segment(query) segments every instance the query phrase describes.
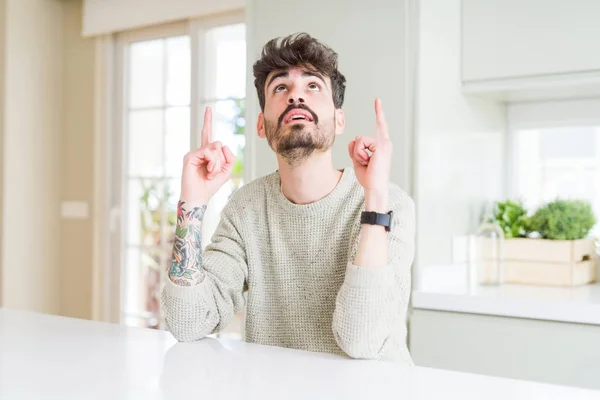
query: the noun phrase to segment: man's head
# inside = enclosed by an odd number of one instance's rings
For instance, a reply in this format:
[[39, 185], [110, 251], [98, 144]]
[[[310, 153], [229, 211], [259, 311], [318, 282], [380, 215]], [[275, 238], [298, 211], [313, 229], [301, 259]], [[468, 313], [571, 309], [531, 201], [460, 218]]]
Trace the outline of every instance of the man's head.
[[344, 100], [345, 86], [345, 78], [337, 69], [337, 53], [307, 34], [297, 34], [271, 40], [263, 48], [260, 59], [253, 66], [256, 87], [262, 112], [259, 117], [257, 126], [260, 138], [266, 138], [272, 149], [292, 165], [298, 165], [316, 151], [321, 152], [327, 151], [332, 147], [335, 136], [343, 133], [344, 123], [344, 116], [341, 108]]

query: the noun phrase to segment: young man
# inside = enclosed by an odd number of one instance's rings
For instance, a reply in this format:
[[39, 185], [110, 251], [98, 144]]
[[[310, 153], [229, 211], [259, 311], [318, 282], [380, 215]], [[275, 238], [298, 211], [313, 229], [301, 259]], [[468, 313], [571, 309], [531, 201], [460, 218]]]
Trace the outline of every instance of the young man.
[[344, 355], [354, 358], [389, 360], [413, 364], [406, 344], [406, 313], [411, 284], [411, 266], [414, 255], [414, 204], [408, 195], [389, 181], [392, 147], [380, 100], [375, 100], [376, 136], [358, 136], [347, 145], [354, 168], [338, 170], [333, 167], [331, 150], [335, 137], [343, 133], [345, 78], [338, 70], [336, 53], [306, 33], [268, 41], [253, 68], [261, 110], [257, 123], [258, 137], [265, 138], [277, 156], [279, 170], [249, 183], [234, 193], [222, 213], [222, 218], [209, 246], [201, 250], [201, 225], [207, 202], [229, 178], [236, 158], [227, 147], [211, 140], [211, 110], [207, 108], [204, 118], [202, 147], [185, 155], [176, 239], [169, 278], [161, 295], [168, 329], [179, 341], [195, 341], [224, 328], [245, 303], [243, 292], [247, 291], [245, 339], [249, 342]]

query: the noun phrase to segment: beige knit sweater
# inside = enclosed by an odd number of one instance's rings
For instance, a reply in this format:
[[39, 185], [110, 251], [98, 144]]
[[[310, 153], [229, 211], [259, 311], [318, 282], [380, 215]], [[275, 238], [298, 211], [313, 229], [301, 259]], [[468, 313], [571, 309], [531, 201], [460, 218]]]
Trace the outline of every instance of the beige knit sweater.
[[357, 180], [353, 168], [346, 168], [336, 188], [325, 198], [307, 205], [296, 205], [285, 198], [281, 191], [281, 180], [277, 172], [249, 183], [235, 192], [222, 213], [222, 218], [210, 244], [206, 247], [202, 261], [205, 277], [194, 287], [179, 286], [167, 279], [162, 294], [162, 303], [168, 330], [180, 341], [198, 340], [227, 326], [234, 314], [244, 307], [245, 299], [243, 292], [247, 289], [245, 340], [254, 343], [338, 354], [356, 358], [388, 360], [412, 364], [406, 341], [406, 314], [411, 285], [411, 266], [414, 255], [415, 217], [413, 200], [396, 185], [390, 185], [390, 206], [394, 213], [393, 226], [389, 235], [389, 266], [383, 267], [353, 265], [361, 227], [360, 215], [364, 208], [364, 190]]

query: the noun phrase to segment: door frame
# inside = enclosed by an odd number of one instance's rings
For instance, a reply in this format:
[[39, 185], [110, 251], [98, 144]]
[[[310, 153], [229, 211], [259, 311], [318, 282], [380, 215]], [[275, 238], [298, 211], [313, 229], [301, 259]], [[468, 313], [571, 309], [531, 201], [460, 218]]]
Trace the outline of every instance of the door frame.
[[[124, 231], [126, 218], [123, 207], [126, 203], [123, 175], [126, 151], [125, 106], [124, 101], [127, 97], [127, 47], [134, 42], [186, 35], [190, 35], [191, 55], [191, 71], [199, 71], [191, 74], [190, 113], [190, 148], [196, 148], [200, 142], [201, 117], [194, 111], [198, 109], [200, 81], [204, 68], [202, 64], [202, 32], [215, 27], [238, 23], [245, 23], [244, 10], [236, 10], [227, 13], [103, 36], [95, 39], [95, 73], [94, 148], [93, 267], [92, 319], [105, 322], [120, 323], [122, 304], [121, 270], [125, 255], [121, 236]], [[253, 171], [247, 170], [244, 176], [249, 180]], [[249, 151], [248, 146], [251, 142], [249, 134], [247, 140], [246, 155]]]

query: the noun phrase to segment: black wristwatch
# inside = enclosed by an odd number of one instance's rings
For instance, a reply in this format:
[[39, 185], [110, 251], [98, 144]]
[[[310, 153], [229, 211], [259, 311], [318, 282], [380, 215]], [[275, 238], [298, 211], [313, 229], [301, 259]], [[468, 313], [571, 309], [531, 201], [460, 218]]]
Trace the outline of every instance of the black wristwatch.
[[380, 225], [385, 227], [386, 231], [391, 231], [392, 217], [393, 214], [391, 210], [386, 214], [376, 213], [378, 212], [363, 211], [361, 214], [361, 224]]

